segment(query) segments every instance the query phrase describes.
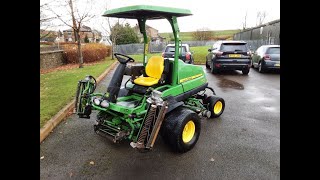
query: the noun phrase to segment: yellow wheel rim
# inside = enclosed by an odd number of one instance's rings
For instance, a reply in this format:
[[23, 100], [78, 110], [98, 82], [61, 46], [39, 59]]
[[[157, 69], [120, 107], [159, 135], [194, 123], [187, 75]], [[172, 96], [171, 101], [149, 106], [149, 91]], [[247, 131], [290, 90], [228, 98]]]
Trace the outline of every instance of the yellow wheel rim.
[[182, 135], [182, 139], [184, 143], [188, 143], [193, 137], [195, 133], [195, 125], [193, 121], [191, 119], [184, 127]]
[[214, 106], [213, 110], [215, 114], [219, 114], [221, 112], [223, 105], [221, 101], [217, 101], [215, 105]]

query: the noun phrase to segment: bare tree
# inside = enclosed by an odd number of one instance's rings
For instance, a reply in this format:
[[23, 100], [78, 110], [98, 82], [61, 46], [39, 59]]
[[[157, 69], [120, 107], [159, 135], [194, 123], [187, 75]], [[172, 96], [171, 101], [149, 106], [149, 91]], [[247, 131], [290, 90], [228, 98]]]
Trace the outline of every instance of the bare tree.
[[199, 29], [196, 31], [192, 33], [193, 39], [200, 41], [207, 40], [209, 40], [213, 38], [214, 36], [214, 32], [209, 30], [208, 28], [202, 28], [200, 29]]
[[65, 14], [58, 13], [56, 9], [54, 9], [51, 7], [49, 8], [50, 10], [55, 16], [58, 19], [65, 25], [72, 28], [73, 29], [75, 42], [77, 42], [78, 52], [79, 64], [79, 68], [83, 68], [83, 58], [81, 50], [81, 44], [80, 31], [83, 24], [83, 23], [88, 21], [94, 17], [94, 16], [91, 12], [93, 3], [90, 2], [90, 0], [86, 0], [84, 4], [81, 4], [85, 7], [82, 11], [78, 8], [80, 5], [79, 0], [78, 1], [74, 0], [65, 0], [58, 2], [59, 4], [57, 10], [59, 7], [60, 13], [64, 7], [65, 9]]
[[243, 26], [243, 30], [245, 30], [247, 27], [247, 10], [244, 18]]
[[46, 7], [53, 1], [45, 3], [44, 4], [40, 4], [40, 39], [44, 38], [53, 34], [53, 32], [52, 31], [48, 31], [48, 28], [53, 27], [53, 24], [50, 22], [56, 18], [51, 16], [50, 16], [45, 13], [46, 9], [47, 11]]
[[[111, 58], [113, 61], [114, 57], [114, 49], [117, 43], [116, 44], [116, 40], [120, 34], [118, 32], [114, 31], [114, 33], [112, 37], [111, 34], [112, 26], [110, 22], [110, 18], [109, 17], [105, 18], [107, 19], [107, 25], [102, 24], [102, 26], [101, 26], [103, 30], [107, 37], [106, 40], [107, 40], [110, 45], [111, 43], [112, 51], [111, 49], [112, 58]], [[119, 25], [120, 24], [119, 22], [119, 18], [118, 21]]]
[[257, 11], [257, 15], [256, 19], [257, 17], [256, 22], [257, 27], [258, 25], [262, 25], [264, 21], [266, 16], [267, 16], [267, 13], [265, 11], [261, 12], [263, 11], [259, 11], [258, 13]]
[[[118, 28], [113, 28], [116, 24], [120, 25], [124, 23], [126, 20], [127, 19], [123, 19], [120, 23], [120, 19], [118, 18], [116, 22], [116, 23], [113, 24], [111, 21], [111, 18], [107, 17], [102, 17], [106, 19], [106, 20], [107, 21], [102, 21], [101, 26], [101, 27], [106, 35], [107, 36], [106, 40], [107, 40], [110, 45], [111, 43], [112, 48], [111, 52], [112, 56], [112, 61], [114, 58], [114, 50], [117, 44], [116, 40], [121, 36], [120, 32], [116, 29]], [[105, 10], [107, 10], [109, 9], [108, 4], [109, 4], [108, 1], [105, 7]], [[105, 22], [107, 23], [105, 24], [104, 22]], [[112, 37], [111, 35], [112, 32]]]

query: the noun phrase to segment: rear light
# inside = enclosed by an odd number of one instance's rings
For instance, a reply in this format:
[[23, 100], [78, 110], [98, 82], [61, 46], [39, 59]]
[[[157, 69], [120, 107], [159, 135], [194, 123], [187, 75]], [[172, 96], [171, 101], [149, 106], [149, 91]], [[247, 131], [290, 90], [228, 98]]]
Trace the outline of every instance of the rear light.
[[267, 54], [264, 55], [264, 60], [270, 60], [271, 59], [269, 55]]
[[164, 51], [162, 54], [162, 57], [164, 57]]
[[219, 68], [220, 66], [221, 68], [221, 64], [215, 64], [215, 66]]
[[223, 52], [219, 51], [217, 51], [216, 54], [217, 57], [222, 56]]
[[191, 55], [188, 53], [186, 53], [186, 60], [190, 60]]

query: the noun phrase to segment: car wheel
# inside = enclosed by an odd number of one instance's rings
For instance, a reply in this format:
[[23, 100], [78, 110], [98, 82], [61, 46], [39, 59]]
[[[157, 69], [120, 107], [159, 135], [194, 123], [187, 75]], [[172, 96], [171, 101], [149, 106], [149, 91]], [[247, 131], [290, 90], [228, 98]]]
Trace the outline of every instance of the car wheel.
[[168, 114], [165, 119], [161, 128], [162, 133], [161, 134], [164, 140], [174, 151], [182, 153], [186, 152], [190, 150], [194, 147], [198, 140], [200, 135], [201, 127], [201, 120], [198, 114], [191, 110], [187, 108], [183, 107], [179, 107]]
[[206, 59], [206, 64], [205, 64], [207, 69], [210, 69], [210, 65], [208, 63]]
[[217, 96], [209, 96], [207, 100], [208, 104], [207, 109], [208, 110], [212, 113], [211, 114], [210, 118], [215, 118], [220, 116], [223, 112], [225, 107], [225, 103], [224, 99]]
[[214, 64], [212, 60], [211, 62], [211, 73], [216, 74], [218, 73], [218, 70], [214, 68]]
[[261, 61], [258, 66], [258, 71], [261, 73], [265, 72], [264, 71]]
[[242, 73], [245, 75], [248, 75], [249, 71], [250, 73], [250, 68], [244, 68], [246, 69], [242, 69]]
[[189, 64], [194, 64], [194, 60], [195, 59], [191, 58], [191, 63]]

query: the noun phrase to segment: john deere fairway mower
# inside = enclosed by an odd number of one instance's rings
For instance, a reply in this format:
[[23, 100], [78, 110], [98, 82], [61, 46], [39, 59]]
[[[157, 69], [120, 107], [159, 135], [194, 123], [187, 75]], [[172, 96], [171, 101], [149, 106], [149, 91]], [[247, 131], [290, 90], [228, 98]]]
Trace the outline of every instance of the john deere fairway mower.
[[[110, 17], [133, 19], [137, 19], [140, 30], [144, 38], [144, 44], [143, 65], [135, 65], [127, 66], [127, 62], [134, 62], [134, 59], [126, 55], [118, 53], [114, 54], [119, 63], [105, 93], [95, 93], [96, 82], [93, 76], [88, 76], [83, 80], [79, 81], [76, 99], [76, 113], [82, 118], [90, 118], [91, 110], [97, 110], [98, 112], [94, 129], [97, 134], [104, 136], [116, 143], [125, 139], [131, 141], [130, 145], [135, 148], [141, 151], [151, 150], [159, 133], [166, 143], [178, 152], [186, 152], [194, 147], [199, 137], [201, 129], [201, 116], [208, 118], [214, 118], [218, 117], [223, 113], [225, 105], [224, 99], [216, 96], [213, 88], [209, 87], [206, 77], [202, 67], [185, 63], [179, 59], [180, 50], [179, 49], [179, 30], [177, 21], [177, 17], [192, 15], [190, 11], [185, 9], [172, 8], [153, 6], [140, 5], [120, 8], [106, 11], [103, 16]], [[172, 27], [175, 43], [175, 57], [166, 59], [160, 56], [154, 56], [147, 60], [147, 54], [148, 45], [146, 31], [146, 21], [150, 19], [167, 19]], [[124, 75], [129, 75], [130, 77], [123, 87], [121, 87], [122, 81]], [[212, 97], [205, 94], [208, 90], [212, 92]]]

